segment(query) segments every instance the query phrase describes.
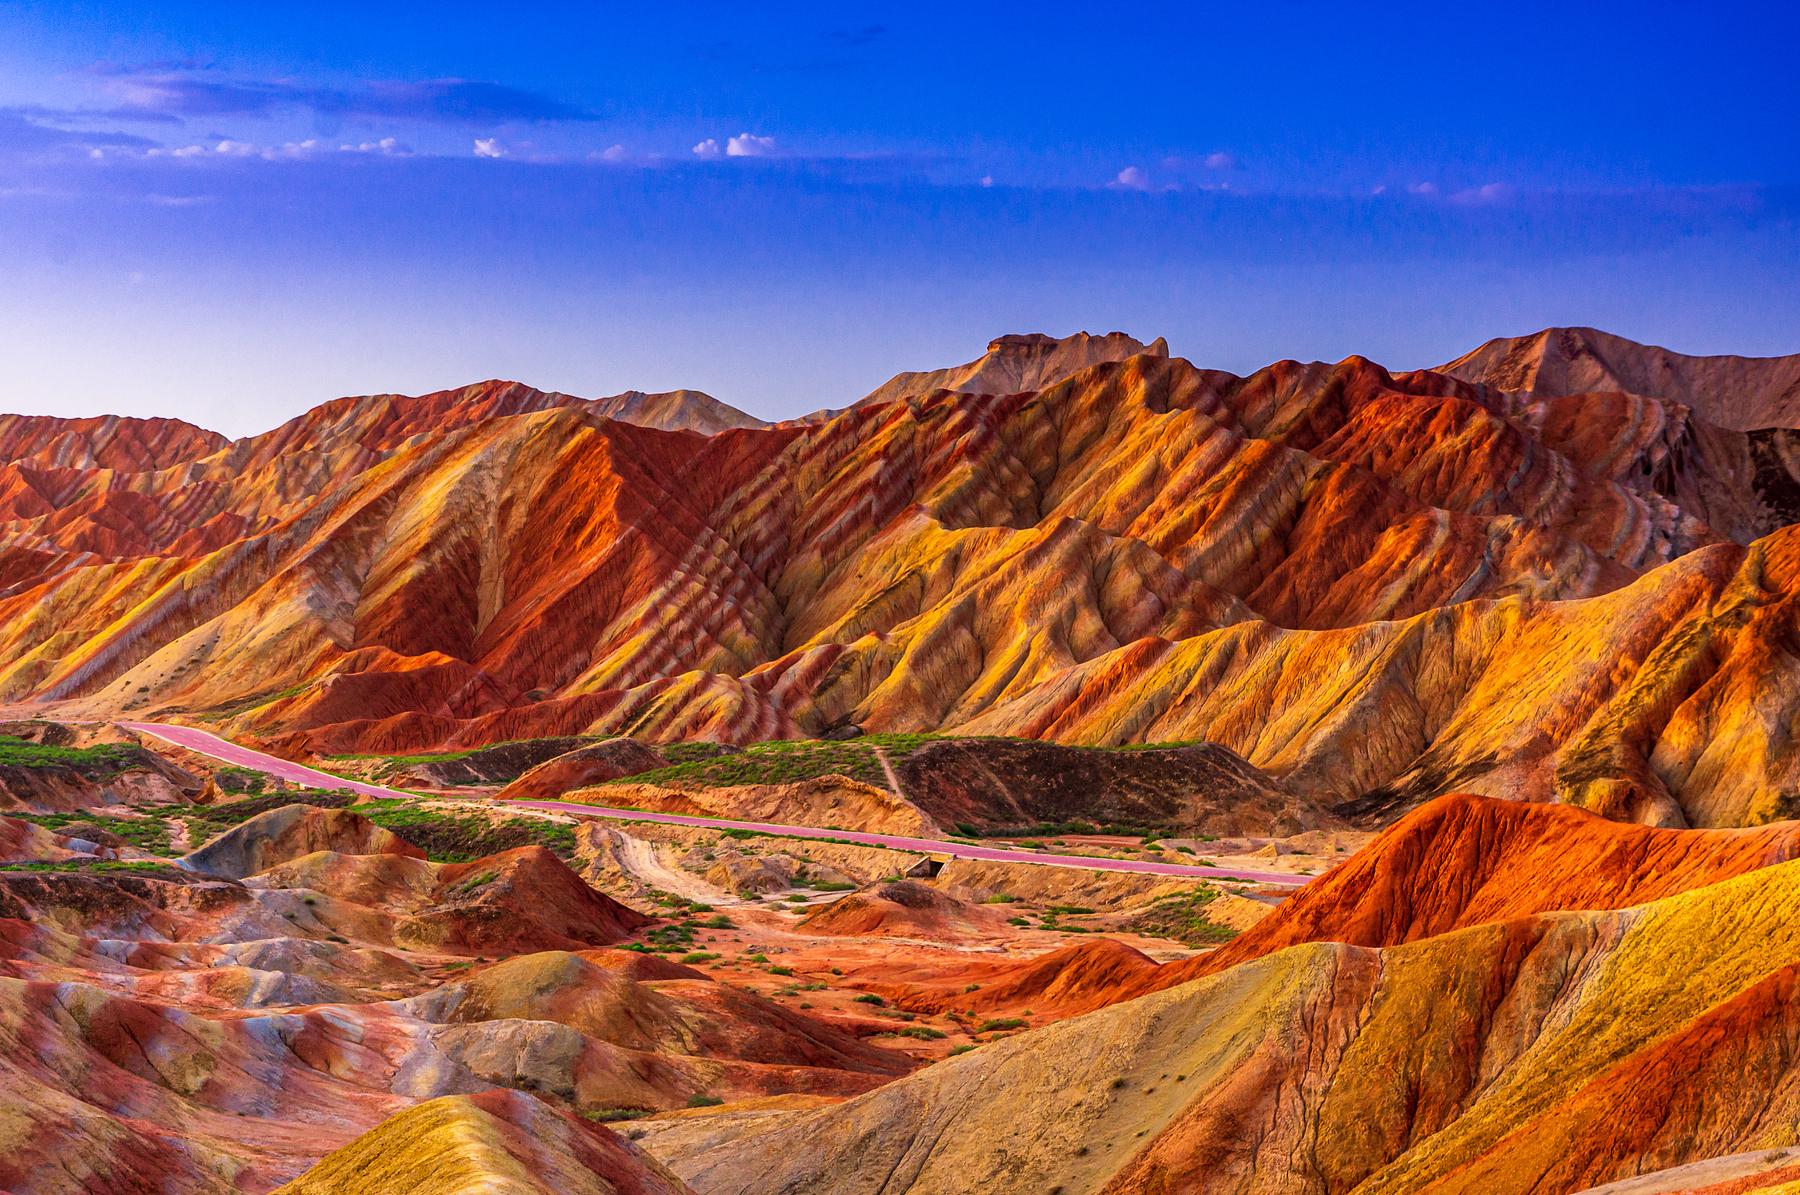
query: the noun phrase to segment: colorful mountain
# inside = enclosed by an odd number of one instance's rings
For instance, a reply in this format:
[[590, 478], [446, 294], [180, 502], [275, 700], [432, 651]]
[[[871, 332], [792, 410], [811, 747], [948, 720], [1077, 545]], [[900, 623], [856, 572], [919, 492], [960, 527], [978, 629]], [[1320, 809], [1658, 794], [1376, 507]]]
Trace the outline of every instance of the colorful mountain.
[[[939, 391], [861, 404], [823, 423], [736, 428], [705, 437], [624, 423], [581, 401], [500, 382], [419, 398], [339, 399], [264, 435], [150, 469], [7, 466], [13, 487], [0, 610], [0, 697], [88, 712], [200, 718], [295, 753], [404, 751], [578, 732], [741, 741], [863, 731], [949, 731], [1095, 744], [1203, 740], [1219, 743], [1318, 808], [1379, 821], [1451, 788], [1565, 802], [1661, 825], [1745, 825], [1784, 816], [1800, 778], [1787, 725], [1800, 692], [1784, 664], [1797, 574], [1786, 491], [1755, 466], [1751, 437], [1701, 420], [1687, 404], [1617, 392], [1541, 398], [1425, 372], [1395, 374], [1358, 357], [1333, 365], [1279, 363], [1244, 379], [1148, 352], [1086, 366], [1043, 389], [994, 394]], [[1058, 363], [1131, 348], [1110, 337], [1019, 348]], [[58, 448], [59, 460], [101, 459], [95, 448]]]

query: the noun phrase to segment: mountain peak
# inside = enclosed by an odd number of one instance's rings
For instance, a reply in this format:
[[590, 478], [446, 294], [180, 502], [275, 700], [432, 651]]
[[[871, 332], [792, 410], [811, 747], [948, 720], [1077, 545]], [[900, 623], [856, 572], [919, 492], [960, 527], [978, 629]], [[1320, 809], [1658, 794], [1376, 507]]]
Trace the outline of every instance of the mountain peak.
[[1091, 365], [1143, 355], [1168, 357], [1168, 345], [1161, 336], [1148, 345], [1120, 331], [1096, 335], [1083, 331], [1061, 338], [1042, 333], [1007, 334], [990, 341], [983, 356], [961, 365], [930, 371], [908, 371], [897, 374], [861, 401], [878, 402], [941, 389], [979, 393], [1009, 393], [1045, 388]]
[[1779, 357], [1695, 356], [1640, 343], [1589, 326], [1549, 327], [1527, 335], [1494, 339], [1436, 369], [1440, 373], [1506, 390], [1527, 391], [1549, 397], [1598, 392], [1622, 392], [1685, 404], [1710, 423], [1741, 431], [1773, 427], [1800, 427], [1800, 354]]

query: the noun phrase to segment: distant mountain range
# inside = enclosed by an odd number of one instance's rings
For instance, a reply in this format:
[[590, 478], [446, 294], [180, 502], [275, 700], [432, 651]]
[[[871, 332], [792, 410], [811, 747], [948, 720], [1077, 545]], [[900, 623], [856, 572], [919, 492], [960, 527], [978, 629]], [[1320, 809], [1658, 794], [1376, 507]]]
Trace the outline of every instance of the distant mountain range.
[[968, 365], [898, 376], [839, 414], [769, 426], [695, 391], [586, 400], [499, 381], [412, 398], [387, 394], [330, 401], [266, 434], [230, 442], [175, 420], [4, 418], [0, 440], [0, 699], [91, 711], [203, 718], [294, 752], [405, 750], [585, 730], [735, 741], [873, 730], [954, 730], [1097, 743], [1199, 739], [1221, 742], [1317, 805], [1379, 820], [1451, 787], [1564, 800], [1655, 824], [1738, 825], [1777, 816], [1800, 790], [1800, 755], [1778, 727], [1800, 715], [1800, 687], [1776, 676], [1800, 578], [1800, 447], [1791, 428], [1796, 359], [1688, 358], [1577, 328], [1489, 344], [1439, 370], [1394, 373], [1359, 357], [1332, 365], [1279, 362], [1245, 378], [1199, 367], [1126, 336], [1002, 337]]

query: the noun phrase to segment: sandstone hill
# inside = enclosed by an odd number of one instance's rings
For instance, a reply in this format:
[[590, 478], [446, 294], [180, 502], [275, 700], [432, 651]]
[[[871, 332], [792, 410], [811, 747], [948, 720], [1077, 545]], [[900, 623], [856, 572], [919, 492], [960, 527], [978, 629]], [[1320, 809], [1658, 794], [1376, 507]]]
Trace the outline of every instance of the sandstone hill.
[[325, 1158], [299, 1178], [279, 1189], [278, 1195], [564, 1195], [691, 1195], [687, 1186], [611, 1132], [514, 1091], [493, 1089], [471, 1095], [442, 1097], [415, 1106], [391, 1118]]

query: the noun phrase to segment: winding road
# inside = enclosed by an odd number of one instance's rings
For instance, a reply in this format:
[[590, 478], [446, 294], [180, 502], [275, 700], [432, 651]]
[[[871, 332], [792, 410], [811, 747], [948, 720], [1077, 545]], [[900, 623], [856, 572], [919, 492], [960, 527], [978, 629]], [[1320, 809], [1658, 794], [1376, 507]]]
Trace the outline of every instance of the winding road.
[[[556, 801], [519, 800], [495, 804], [583, 817], [755, 832], [772, 836], [845, 842], [957, 858], [1188, 878], [1228, 879], [1296, 887], [1307, 882], [1307, 877], [1221, 867], [1206, 867], [1155, 861], [1054, 854], [937, 840], [814, 827], [696, 817]], [[341, 777], [241, 746], [207, 731], [173, 724], [120, 721], [117, 725], [235, 766], [256, 770], [292, 783], [327, 789], [346, 789], [369, 797], [417, 800], [416, 794]]]

